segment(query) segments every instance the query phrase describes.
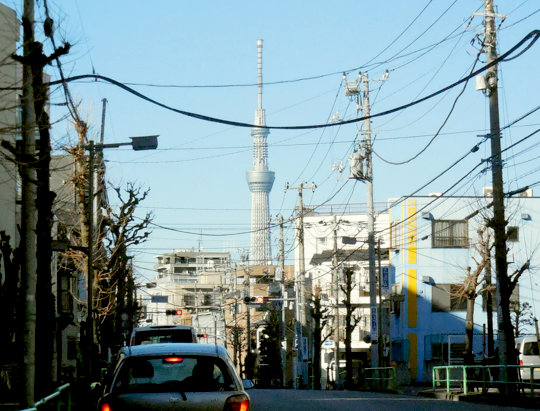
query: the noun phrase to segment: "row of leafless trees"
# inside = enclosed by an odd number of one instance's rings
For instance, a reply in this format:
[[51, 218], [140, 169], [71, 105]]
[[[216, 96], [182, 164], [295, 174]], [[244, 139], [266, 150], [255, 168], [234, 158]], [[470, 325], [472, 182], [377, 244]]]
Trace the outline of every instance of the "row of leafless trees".
[[[72, 156], [75, 167], [71, 177], [76, 199], [73, 215], [66, 217], [66, 213], [55, 213], [60, 207], [50, 185], [51, 176], [56, 172], [51, 166], [51, 121], [48, 110], [51, 95], [58, 91], [44, 79], [45, 70], [54, 64], [60, 78], [64, 79], [60, 57], [67, 54], [71, 48], [67, 42], [57, 47], [55, 40], [55, 25], [45, 4], [44, 12], [45, 18], [42, 29], [43, 43], [35, 39], [35, 27], [33, 13], [33, 1], [25, 0], [22, 22], [23, 34], [22, 52], [2, 57], [1, 65], [19, 65], [23, 73], [22, 85], [15, 77], [12, 85], [3, 85], [1, 92], [11, 91], [22, 95], [20, 107], [2, 103], [3, 118], [12, 118], [12, 123], [2, 127], [2, 164], [11, 164], [16, 173], [7, 177], [22, 181], [23, 198], [29, 198], [27, 204], [34, 204], [37, 215], [35, 229], [27, 224], [27, 218], [34, 212], [22, 213], [22, 221], [18, 227], [21, 240], [19, 244], [0, 227], [0, 258], [3, 266], [0, 272], [0, 321], [3, 327], [0, 337], [0, 365], [10, 363], [21, 369], [20, 385], [11, 381], [13, 387], [21, 386], [20, 404], [25, 407], [33, 404], [34, 400], [51, 392], [55, 383], [60, 383], [61, 369], [56, 375], [52, 375], [55, 346], [55, 336], [65, 325], [57, 317], [53, 287], [56, 271], [70, 274], [87, 273], [88, 225], [88, 178], [88, 125], [79, 113], [79, 104], [74, 102], [65, 81], [60, 81], [60, 90], [64, 93], [78, 142], [71, 146], [64, 146], [62, 154]], [[138, 308], [133, 296], [136, 286], [128, 255], [129, 247], [145, 241], [150, 233], [151, 214], [136, 220], [135, 211], [149, 193], [131, 182], [125, 187], [111, 187], [121, 205], [114, 207], [106, 201], [105, 172], [102, 161], [99, 166], [97, 225], [94, 241], [96, 251], [92, 262], [95, 272], [93, 307], [86, 307], [91, 310], [95, 329], [95, 352], [82, 352], [85, 362], [91, 361], [97, 364], [120, 345], [125, 332], [134, 322]], [[53, 240], [67, 240], [67, 249], [53, 258]], [[16, 113], [21, 110], [23, 123], [16, 124]], [[15, 144], [15, 134], [22, 134], [22, 144]], [[44, 53], [45, 41], [53, 51], [49, 54]], [[29, 311], [28, 302], [35, 299], [36, 304]], [[52, 261], [60, 261], [53, 271]], [[59, 237], [53, 238], [53, 225]], [[26, 264], [34, 259], [38, 264]], [[32, 322], [36, 328], [27, 328]]]

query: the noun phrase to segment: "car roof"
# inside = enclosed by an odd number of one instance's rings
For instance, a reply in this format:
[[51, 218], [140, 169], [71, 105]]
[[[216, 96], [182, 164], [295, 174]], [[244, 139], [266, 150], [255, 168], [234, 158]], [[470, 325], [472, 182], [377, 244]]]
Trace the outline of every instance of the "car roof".
[[535, 342], [537, 341], [537, 337], [535, 336], [522, 336], [524, 337], [519, 337], [515, 339], [516, 343], [527, 342]]
[[215, 345], [195, 343], [167, 343], [165, 344], [149, 344], [124, 347], [124, 354], [126, 357], [160, 355], [198, 355], [218, 357], [225, 359], [228, 355], [228, 354], [224, 347], [219, 345]]
[[150, 330], [158, 330], [179, 329], [190, 329], [190, 330], [194, 329], [194, 327], [187, 325], [158, 325], [156, 326], [151, 326], [137, 327], [132, 330], [137, 332], [141, 331]]

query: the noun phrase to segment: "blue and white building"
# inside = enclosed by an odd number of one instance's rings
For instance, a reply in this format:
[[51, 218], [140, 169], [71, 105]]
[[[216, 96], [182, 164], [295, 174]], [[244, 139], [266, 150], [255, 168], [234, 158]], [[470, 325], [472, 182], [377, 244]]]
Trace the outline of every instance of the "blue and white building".
[[[485, 227], [487, 221], [492, 215], [492, 201], [490, 187], [485, 187], [483, 197], [445, 197], [437, 194], [421, 197], [411, 197], [395, 202], [389, 201], [390, 217], [390, 251], [389, 256], [393, 287], [390, 305], [391, 360], [408, 368], [412, 380], [425, 381], [430, 379], [432, 366], [460, 362], [465, 340], [465, 301], [457, 296], [456, 287], [462, 282], [469, 266], [473, 271], [480, 260], [478, 249], [479, 240], [478, 229]], [[524, 272], [512, 296], [515, 302], [529, 302], [536, 311], [535, 297], [539, 275], [535, 268], [539, 266], [540, 257], [536, 251], [540, 244], [540, 199], [529, 190], [506, 200], [508, 272], [512, 273], [530, 260], [530, 269]], [[473, 351], [478, 355], [486, 354], [485, 328], [487, 321], [484, 298], [481, 294], [475, 299]], [[491, 271], [492, 283], [496, 284], [495, 263], [491, 252]], [[493, 313], [493, 325], [497, 334], [496, 308]], [[483, 272], [480, 277], [481, 283], [485, 282]]]

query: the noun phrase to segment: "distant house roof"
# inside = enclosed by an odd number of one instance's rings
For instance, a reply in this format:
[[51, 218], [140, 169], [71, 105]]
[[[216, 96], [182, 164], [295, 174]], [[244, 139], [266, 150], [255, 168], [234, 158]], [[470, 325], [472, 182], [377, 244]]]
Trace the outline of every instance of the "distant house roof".
[[[338, 250], [337, 255], [337, 259], [341, 262], [346, 261], [351, 262], [364, 261], [368, 261], [369, 257], [369, 249], [357, 249], [355, 250]], [[326, 262], [331, 263], [334, 256], [334, 250], [325, 250], [320, 253], [317, 253], [312, 256], [310, 263], [312, 265], [320, 265]], [[381, 260], [388, 260], [389, 254], [389, 250], [386, 248], [381, 248]]]

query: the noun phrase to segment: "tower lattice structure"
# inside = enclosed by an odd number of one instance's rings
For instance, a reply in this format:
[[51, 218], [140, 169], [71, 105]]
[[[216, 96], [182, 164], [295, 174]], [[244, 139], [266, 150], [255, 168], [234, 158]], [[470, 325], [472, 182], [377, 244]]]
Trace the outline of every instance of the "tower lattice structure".
[[270, 220], [269, 205], [269, 194], [272, 188], [275, 177], [274, 172], [268, 170], [268, 154], [267, 137], [269, 134], [269, 130], [262, 127], [266, 126], [265, 111], [262, 107], [262, 40], [257, 40], [258, 56], [258, 107], [255, 111], [254, 127], [252, 128], [251, 133], [253, 140], [253, 157], [252, 170], [246, 173], [246, 177], [252, 197], [251, 214], [251, 222], [250, 263], [254, 265], [264, 265], [271, 264], [271, 239], [269, 225]]

